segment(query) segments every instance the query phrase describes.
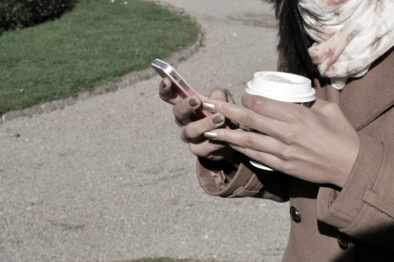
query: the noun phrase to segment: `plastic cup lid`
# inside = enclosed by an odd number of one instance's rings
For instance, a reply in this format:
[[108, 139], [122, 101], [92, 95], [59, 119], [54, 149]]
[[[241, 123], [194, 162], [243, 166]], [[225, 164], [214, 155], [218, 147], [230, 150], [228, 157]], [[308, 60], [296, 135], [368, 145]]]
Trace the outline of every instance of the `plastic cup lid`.
[[315, 90], [312, 88], [310, 79], [305, 77], [294, 74], [279, 72], [267, 71], [255, 72], [252, 80], [247, 83], [247, 87], [245, 89], [246, 92], [253, 95], [257, 95], [280, 101], [296, 103], [301, 103], [308, 102], [312, 101], [316, 99], [315, 94]]

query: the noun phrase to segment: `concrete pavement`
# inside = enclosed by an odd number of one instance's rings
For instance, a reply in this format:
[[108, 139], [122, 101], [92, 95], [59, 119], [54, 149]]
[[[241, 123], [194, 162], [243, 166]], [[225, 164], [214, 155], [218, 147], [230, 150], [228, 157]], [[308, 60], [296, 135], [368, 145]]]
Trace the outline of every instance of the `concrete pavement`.
[[[53, 112], [27, 118], [18, 119], [0, 124], [0, 261], [112, 261], [148, 257], [167, 256], [177, 258], [236, 261], [280, 261], [287, 241], [289, 225], [288, 205], [257, 199], [223, 199], [211, 197], [205, 194], [198, 184], [195, 172], [195, 159], [186, 146], [179, 139], [179, 129], [174, 123], [171, 106], [162, 102], [158, 96], [159, 76], [112, 93], [92, 98]], [[202, 93], [208, 93], [211, 88], [217, 85], [228, 87], [238, 101], [244, 92], [245, 81], [250, 80], [254, 72], [264, 70], [275, 70], [276, 58], [276, 37], [275, 20], [271, 8], [258, 0], [229, 1], [225, 0], [165, 0], [164, 2], [183, 8], [201, 24], [206, 33], [204, 47], [189, 60], [179, 65], [177, 69], [190, 84]]]

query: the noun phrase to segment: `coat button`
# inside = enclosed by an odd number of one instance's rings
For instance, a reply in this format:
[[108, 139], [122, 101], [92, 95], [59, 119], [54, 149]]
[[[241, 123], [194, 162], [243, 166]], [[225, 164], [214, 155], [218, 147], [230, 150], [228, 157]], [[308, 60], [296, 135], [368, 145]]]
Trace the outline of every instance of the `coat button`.
[[348, 242], [347, 235], [343, 233], [339, 233], [337, 240], [338, 242], [339, 247], [343, 250], [346, 250], [348, 246]]
[[293, 206], [291, 206], [290, 209], [290, 214], [294, 222], [298, 223], [301, 222], [301, 217], [299, 211]]

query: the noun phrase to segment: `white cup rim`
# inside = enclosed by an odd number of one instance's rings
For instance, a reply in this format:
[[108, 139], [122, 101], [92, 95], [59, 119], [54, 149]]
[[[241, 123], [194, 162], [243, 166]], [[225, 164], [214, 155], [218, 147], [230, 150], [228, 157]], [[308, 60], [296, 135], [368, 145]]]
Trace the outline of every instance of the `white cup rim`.
[[[247, 83], [247, 87], [245, 89], [246, 92], [252, 95], [256, 95], [261, 96], [280, 101], [296, 103], [310, 102], [316, 100], [315, 94], [315, 90], [316, 89], [312, 88], [310, 79], [298, 75], [280, 72], [268, 71], [261, 71], [255, 73], [253, 79]], [[262, 75], [267, 75], [269, 74], [283, 76], [289, 79], [294, 78], [303, 80], [299, 82], [292, 84], [276, 82], [268, 80], [263, 78]], [[252, 83], [256, 84], [257, 83], [260, 85], [269, 86], [269, 88], [265, 88], [266, 90], [255, 88]], [[277, 90], [282, 90], [277, 93], [274, 92]], [[296, 94], [296, 92], [303, 92], [300, 94]]]

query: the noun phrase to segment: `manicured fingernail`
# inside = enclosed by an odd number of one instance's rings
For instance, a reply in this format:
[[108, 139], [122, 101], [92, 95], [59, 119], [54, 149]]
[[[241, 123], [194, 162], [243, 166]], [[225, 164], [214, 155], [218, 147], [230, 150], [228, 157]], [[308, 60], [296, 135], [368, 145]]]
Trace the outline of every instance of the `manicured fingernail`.
[[215, 110], [215, 108], [214, 104], [212, 104], [207, 102], [203, 102], [203, 108], [206, 110], [211, 112]]
[[235, 148], [238, 146], [236, 145], [231, 143], [227, 143], [230, 147]]
[[216, 133], [210, 132], [205, 132], [204, 134], [204, 138], [205, 137], [209, 139], [215, 140], [219, 137], [218, 136]]
[[194, 107], [198, 105], [198, 103], [196, 97], [194, 97], [190, 99], [188, 103], [190, 107]]
[[164, 88], [167, 86], [165, 82], [163, 81], [165, 80], [162, 80], [160, 85], [163, 89]]
[[223, 123], [224, 121], [223, 117], [220, 115], [217, 116], [212, 119], [212, 123], [215, 124]]

